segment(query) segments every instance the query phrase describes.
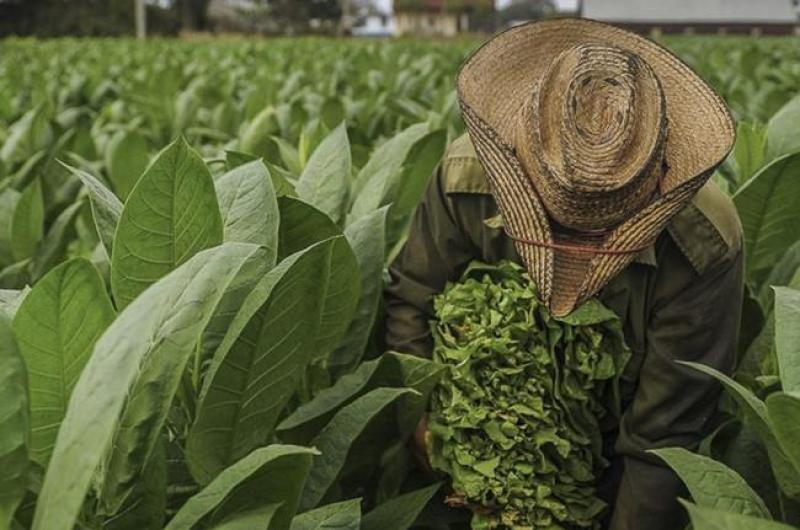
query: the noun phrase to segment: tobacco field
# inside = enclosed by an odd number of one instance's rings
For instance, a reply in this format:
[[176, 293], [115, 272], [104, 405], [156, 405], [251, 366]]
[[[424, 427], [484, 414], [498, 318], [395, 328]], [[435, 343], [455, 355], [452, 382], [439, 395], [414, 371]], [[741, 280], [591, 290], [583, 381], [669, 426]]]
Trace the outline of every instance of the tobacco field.
[[[445, 368], [435, 361], [381, 351], [382, 293], [386, 267], [403, 241], [412, 213], [448, 143], [464, 132], [453, 87], [458, 65], [477, 42], [375, 41], [307, 39], [248, 40], [10, 40], [0, 44], [0, 530], [292, 529], [446, 530], [450, 512], [440, 509], [442, 484], [419, 472], [407, 444]], [[734, 378], [694, 365], [723, 383], [725, 421], [695, 453], [673, 448], [656, 452], [681, 476], [691, 495], [683, 501], [696, 530], [763, 530], [800, 528], [800, 48], [798, 40], [684, 37], [665, 42], [721, 92], [735, 114], [739, 129], [735, 149], [713, 178], [731, 195], [741, 217], [746, 241], [747, 282], [737, 370]]]

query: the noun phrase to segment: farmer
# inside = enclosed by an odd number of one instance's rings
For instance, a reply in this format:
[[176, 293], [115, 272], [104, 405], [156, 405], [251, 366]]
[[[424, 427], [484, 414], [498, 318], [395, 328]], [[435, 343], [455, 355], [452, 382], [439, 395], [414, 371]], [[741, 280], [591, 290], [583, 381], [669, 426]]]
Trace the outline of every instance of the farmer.
[[724, 103], [692, 70], [659, 45], [626, 31], [588, 20], [557, 19], [515, 27], [494, 37], [465, 62], [457, 79], [458, 96], [468, 133], [451, 144], [415, 215], [408, 241], [390, 268], [391, 282], [387, 289], [387, 348], [430, 357], [432, 299], [474, 259], [490, 263], [510, 258], [525, 266], [536, 283], [543, 301], [555, 315], [565, 315], [594, 295], [619, 315], [632, 356], [623, 376], [623, 413], [604, 433], [610, 466], [597, 487], [610, 506], [605, 525], [612, 530], [680, 530], [687, 518], [676, 497], [688, 497], [680, 478], [647, 450], [677, 446], [694, 449], [713, 427], [721, 388], [713, 379], [678, 363], [685, 360], [703, 364], [729, 374], [734, 369], [743, 284], [742, 232], [732, 201], [708, 178], [732, 148], [735, 127]]

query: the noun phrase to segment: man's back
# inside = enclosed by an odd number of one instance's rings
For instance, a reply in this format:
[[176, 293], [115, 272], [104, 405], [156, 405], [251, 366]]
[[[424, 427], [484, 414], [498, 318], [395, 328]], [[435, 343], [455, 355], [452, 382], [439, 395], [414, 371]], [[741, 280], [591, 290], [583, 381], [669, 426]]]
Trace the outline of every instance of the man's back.
[[[617, 456], [617, 471], [626, 468], [619, 485], [610, 477], [605, 488], [619, 491], [613, 529], [666, 528], [683, 515], [675, 500], [684, 487], [674, 474], [645, 450], [672, 445], [693, 448], [712, 427], [720, 387], [712, 380], [674, 361], [700, 362], [729, 374], [734, 369], [741, 300], [743, 256], [741, 226], [732, 202], [716, 185], [709, 181], [669, 223], [654, 244], [638, 252], [633, 261], [598, 292], [599, 299], [622, 318], [626, 340], [633, 353], [623, 378], [623, 419], [608, 425], [611, 457]], [[441, 291], [447, 281], [455, 280], [472, 259], [493, 263], [507, 258], [521, 263], [512, 239], [507, 236], [488, 180], [468, 136], [464, 135], [451, 144], [417, 211], [407, 243], [390, 268], [391, 282], [387, 290], [387, 348], [430, 357], [431, 296]], [[614, 491], [608, 491], [607, 498], [613, 501]]]

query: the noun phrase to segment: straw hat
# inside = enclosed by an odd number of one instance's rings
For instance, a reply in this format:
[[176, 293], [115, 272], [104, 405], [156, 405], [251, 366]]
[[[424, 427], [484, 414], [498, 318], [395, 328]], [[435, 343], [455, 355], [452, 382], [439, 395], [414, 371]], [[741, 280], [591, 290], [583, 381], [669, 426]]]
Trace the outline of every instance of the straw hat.
[[664, 48], [638, 35], [608, 25], [583, 19], [557, 19], [517, 26], [492, 38], [465, 62], [458, 76], [458, 96], [469, 134], [484, 167], [508, 232], [551, 312], [562, 316], [596, 293], [643, 249], [651, 245], [674, 214], [681, 210], [731, 150], [735, 138], [734, 123], [723, 101], [697, 74]]

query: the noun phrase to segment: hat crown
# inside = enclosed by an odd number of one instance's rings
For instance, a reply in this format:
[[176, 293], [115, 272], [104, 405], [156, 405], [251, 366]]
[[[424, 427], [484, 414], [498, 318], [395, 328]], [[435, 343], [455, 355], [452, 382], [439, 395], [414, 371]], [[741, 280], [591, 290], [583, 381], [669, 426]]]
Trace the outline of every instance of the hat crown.
[[518, 137], [523, 152], [521, 159], [529, 174], [538, 176], [533, 183], [551, 217], [564, 226], [578, 230], [608, 229], [624, 221], [652, 200], [658, 183], [665, 140], [665, 104], [658, 79], [644, 60], [630, 51], [601, 44], [582, 44], [566, 50], [555, 59], [535, 88], [528, 104], [521, 114]]

